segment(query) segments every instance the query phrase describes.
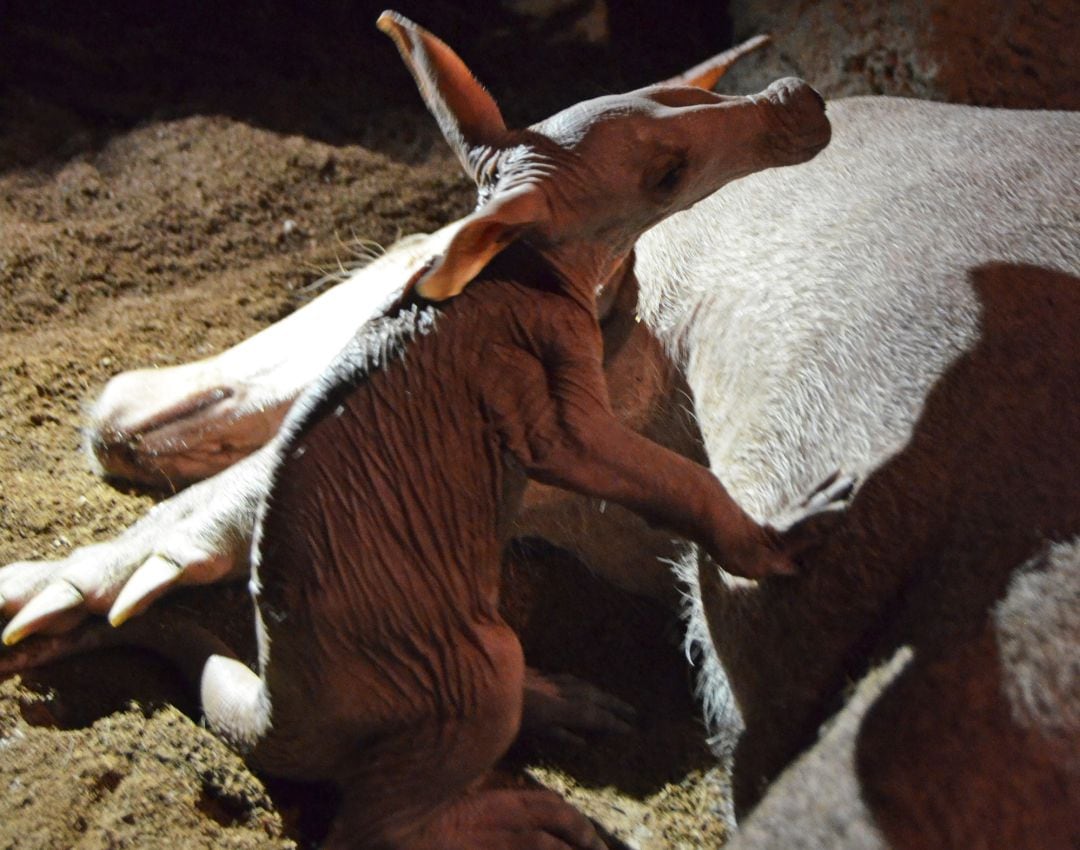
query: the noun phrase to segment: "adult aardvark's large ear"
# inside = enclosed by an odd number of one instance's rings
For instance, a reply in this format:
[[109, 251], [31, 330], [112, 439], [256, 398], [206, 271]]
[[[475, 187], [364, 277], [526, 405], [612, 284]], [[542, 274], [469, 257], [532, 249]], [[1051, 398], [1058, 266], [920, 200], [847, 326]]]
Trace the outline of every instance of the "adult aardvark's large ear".
[[419, 294], [430, 300], [441, 301], [455, 296], [501, 251], [510, 244], [527, 228], [542, 218], [545, 208], [538, 189], [528, 188], [496, 196], [479, 210], [463, 220], [461, 227], [452, 239], [443, 255], [437, 258], [429, 269], [421, 273], [413, 285]]
[[742, 57], [761, 48], [772, 41], [768, 34], [761, 34], [718, 54], [675, 77], [664, 81], [659, 85], [692, 87], [711, 90], [726, 72]]
[[386, 11], [378, 18], [377, 27], [392, 37], [413, 77], [427, 106], [436, 119], [445, 137], [469, 175], [476, 177], [469, 155], [471, 149], [486, 146], [496, 146], [506, 133], [506, 127], [499, 108], [491, 96], [473, 76], [465, 64], [449, 46], [427, 31], [395, 12]]

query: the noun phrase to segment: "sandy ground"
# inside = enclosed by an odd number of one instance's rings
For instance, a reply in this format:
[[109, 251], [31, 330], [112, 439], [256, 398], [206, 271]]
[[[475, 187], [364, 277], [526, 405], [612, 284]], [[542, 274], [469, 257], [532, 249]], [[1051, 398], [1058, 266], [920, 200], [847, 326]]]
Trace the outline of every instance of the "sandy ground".
[[[0, 47], [0, 229], [0, 564], [29, 557], [53, 557], [115, 534], [163, 496], [105, 483], [91, 473], [80, 449], [85, 404], [112, 374], [128, 368], [179, 363], [224, 349], [307, 301], [313, 281], [351, 257], [350, 241], [361, 238], [387, 244], [402, 234], [436, 227], [469, 209], [470, 188], [439, 141], [388, 45], [367, 34], [378, 8], [329, 2], [319, 27], [289, 4], [239, 4], [230, 20], [213, 21], [117, 2], [72, 12], [43, 2], [8, 19]], [[165, 663], [131, 649], [72, 659], [0, 684], [0, 848], [225, 848], [315, 846], [334, 808], [328, 791], [259, 779], [199, 724], [191, 692]], [[723, 777], [708, 757], [691, 695], [692, 673], [678, 649], [678, 627], [670, 613], [609, 590], [557, 552], [516, 559], [511, 607], [533, 665], [583, 674], [638, 706], [638, 732], [581, 749], [529, 741], [511, 753], [506, 772], [520, 782], [526, 766], [636, 848], [690, 848], [722, 844]], [[697, 7], [681, 24], [652, 27], [656, 50], [635, 52], [644, 36], [616, 14], [611, 21], [613, 48], [579, 43], [502, 18], [491, 1], [407, 10], [462, 48], [505, 103], [510, 120], [532, 120], [579, 97], [665, 77], [708, 53], [701, 43], [730, 33], [730, 24]], [[814, 40], [799, 54], [795, 23], [775, 4], [761, 3], [749, 26], [786, 30], [793, 45], [773, 57], [782, 69], [831, 74], [823, 88], [963, 98], [937, 77], [938, 60], [889, 58], [885, 28], [910, 22], [885, 20], [876, 42], [834, 64]], [[245, 639], [242, 590], [186, 593], [171, 602]], [[1054, 64], [1054, 54], [1034, 52], [1038, 73], [1012, 69], [1028, 86]], [[1057, 73], [1066, 101], [1077, 88]], [[677, 42], [685, 59], [659, 49]]]

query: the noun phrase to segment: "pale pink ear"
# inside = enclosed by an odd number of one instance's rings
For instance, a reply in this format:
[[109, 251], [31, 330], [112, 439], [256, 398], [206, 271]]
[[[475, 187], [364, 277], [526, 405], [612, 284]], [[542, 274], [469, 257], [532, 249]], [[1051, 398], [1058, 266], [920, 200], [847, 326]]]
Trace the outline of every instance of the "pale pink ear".
[[771, 42], [771, 38], [767, 33], [754, 37], [738, 45], [720, 53], [675, 77], [663, 81], [661, 85], [692, 87], [711, 90], [722, 77], [739, 59]]
[[442, 301], [459, 294], [497, 254], [509, 245], [531, 225], [539, 223], [547, 212], [539, 190], [530, 188], [496, 197], [482, 208], [462, 221], [462, 225], [450, 242], [445, 252], [413, 284], [418, 293], [429, 300]]
[[378, 19], [377, 26], [393, 39], [414, 79], [427, 106], [436, 119], [445, 137], [470, 176], [476, 176], [469, 160], [469, 150], [482, 146], [496, 146], [506, 133], [506, 126], [497, 104], [453, 50], [438, 38], [406, 18], [392, 11], [385, 11]]

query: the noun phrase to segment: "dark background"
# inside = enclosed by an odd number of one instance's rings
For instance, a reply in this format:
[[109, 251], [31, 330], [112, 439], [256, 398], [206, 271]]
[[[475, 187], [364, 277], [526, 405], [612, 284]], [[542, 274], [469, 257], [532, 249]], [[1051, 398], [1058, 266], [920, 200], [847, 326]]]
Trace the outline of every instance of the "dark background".
[[[420, 105], [414, 86], [391, 43], [373, 24], [387, 1], [347, 0], [190, 3], [107, 0], [91, 3], [35, 1], [0, 4], [0, 128], [0, 167], [24, 166], [44, 158], [70, 156], [140, 122], [201, 114], [222, 114], [275, 131], [300, 134], [336, 144], [363, 143], [371, 148], [402, 132], [430, 135], [427, 119], [417, 126]], [[608, 4], [609, 40], [594, 45], [566, 35], [591, 3], [572, 3], [547, 18], [516, 14], [498, 0], [466, 0], [450, 3], [401, 0], [394, 7], [457, 47], [482, 82], [497, 90], [509, 123], [527, 124], [598, 91], [616, 91], [670, 76], [728, 45], [732, 29], [723, 2], [680, 2], [674, 15], [670, 3], [636, 0]]]

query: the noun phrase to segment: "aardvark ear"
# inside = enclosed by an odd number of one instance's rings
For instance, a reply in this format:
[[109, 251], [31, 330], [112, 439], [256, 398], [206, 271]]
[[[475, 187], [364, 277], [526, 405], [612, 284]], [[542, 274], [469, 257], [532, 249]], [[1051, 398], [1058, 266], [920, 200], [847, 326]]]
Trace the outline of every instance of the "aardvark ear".
[[531, 187], [501, 195], [497, 195], [479, 210], [464, 219], [461, 227], [451, 240], [444, 254], [435, 260], [430, 269], [420, 275], [413, 284], [419, 294], [430, 300], [441, 301], [455, 296], [501, 251], [509, 245], [531, 225], [539, 222], [544, 214], [545, 207], [539, 190]]
[[771, 42], [771, 37], [767, 34], [761, 34], [718, 54], [675, 77], [664, 81], [659, 85], [690, 87], [699, 88], [711, 91], [716, 84], [735, 63], [744, 56], [761, 48]]
[[469, 161], [469, 150], [484, 146], [496, 146], [506, 133], [506, 127], [497, 104], [454, 51], [441, 40], [406, 18], [392, 11], [385, 11], [378, 19], [377, 26], [393, 39], [414, 79], [427, 106], [436, 119], [441, 131], [469, 175], [475, 178], [474, 170]]

